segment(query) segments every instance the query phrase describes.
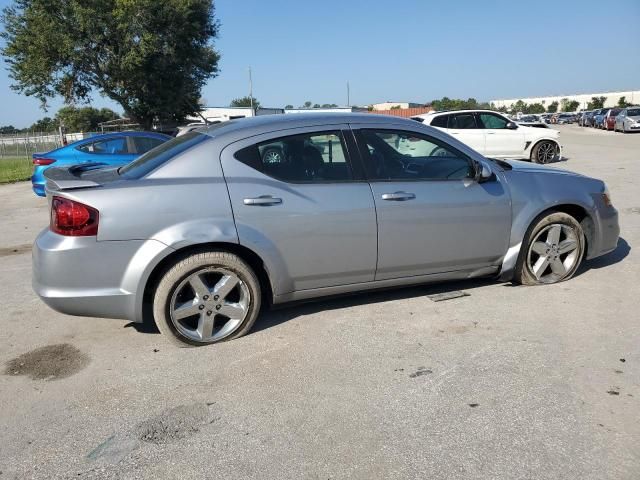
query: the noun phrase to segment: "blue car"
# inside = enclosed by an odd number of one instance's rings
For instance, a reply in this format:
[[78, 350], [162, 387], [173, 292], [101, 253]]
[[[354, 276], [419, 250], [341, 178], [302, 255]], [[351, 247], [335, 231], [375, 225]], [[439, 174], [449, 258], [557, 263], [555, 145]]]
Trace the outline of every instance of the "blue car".
[[31, 178], [34, 193], [39, 196], [45, 196], [45, 184], [44, 171], [51, 166], [55, 167], [89, 163], [98, 165], [113, 166], [119, 166], [129, 163], [141, 155], [172, 138], [164, 134], [152, 132], [119, 132], [93, 136], [56, 149], [46, 153], [33, 153], [34, 172]]

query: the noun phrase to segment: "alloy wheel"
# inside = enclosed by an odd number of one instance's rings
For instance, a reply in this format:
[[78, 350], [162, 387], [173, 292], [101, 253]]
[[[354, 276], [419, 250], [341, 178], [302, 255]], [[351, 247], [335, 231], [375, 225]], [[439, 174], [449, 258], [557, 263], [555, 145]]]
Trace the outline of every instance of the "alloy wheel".
[[580, 252], [578, 239], [576, 231], [569, 225], [555, 223], [547, 226], [540, 231], [531, 243], [527, 257], [527, 264], [531, 272], [540, 283], [554, 283], [563, 279], [573, 270], [580, 258]]
[[553, 160], [556, 155], [556, 148], [554, 144], [550, 142], [544, 142], [538, 147], [537, 156], [538, 163], [544, 164], [549, 162]]
[[251, 300], [251, 295], [248, 287], [237, 274], [227, 269], [215, 267], [208, 267], [192, 273], [179, 284], [172, 295], [169, 308], [171, 321], [178, 332], [193, 341], [209, 343], [220, 340], [234, 333], [243, 323], [248, 313]]

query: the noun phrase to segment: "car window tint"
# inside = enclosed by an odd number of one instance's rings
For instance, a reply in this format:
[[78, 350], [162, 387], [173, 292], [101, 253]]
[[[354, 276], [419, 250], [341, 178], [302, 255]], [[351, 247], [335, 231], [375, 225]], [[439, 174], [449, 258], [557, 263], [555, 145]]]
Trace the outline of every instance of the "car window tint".
[[640, 116], [640, 109], [628, 109], [626, 112], [626, 116]]
[[211, 138], [211, 136], [197, 132], [189, 132], [189, 133], [170, 140], [162, 144], [139, 157], [132, 162], [120, 168], [119, 172], [121, 176], [128, 178], [135, 179], [141, 178], [178, 155], [192, 147]]
[[117, 137], [112, 139], [100, 140], [83, 145], [77, 149], [86, 153], [98, 154], [126, 154], [130, 153], [127, 146], [126, 137]]
[[450, 146], [425, 136], [410, 132], [383, 130], [361, 130], [359, 136], [366, 149], [362, 149], [367, 155], [365, 165], [368, 178], [372, 180], [393, 180], [397, 181], [412, 180], [451, 180], [467, 178], [473, 175], [470, 161], [462, 154]]
[[452, 115], [449, 122], [449, 128], [454, 129], [473, 129], [477, 128], [474, 115], [470, 113], [463, 113], [461, 114]]
[[133, 142], [135, 147], [136, 153], [141, 154], [145, 153], [159, 145], [165, 142], [163, 140], [158, 138], [150, 137], [133, 137]]
[[508, 122], [505, 118], [494, 114], [488, 113], [480, 113], [479, 116], [481, 124], [483, 125], [485, 129], [505, 129]]
[[442, 115], [435, 117], [431, 122], [431, 126], [443, 128], [447, 128], [447, 124], [449, 116], [450, 115]]
[[346, 158], [344, 143], [341, 132], [336, 131], [329, 132], [311, 133], [284, 137], [253, 145], [236, 152], [235, 158], [247, 165], [269, 176], [283, 181], [295, 183], [314, 183], [348, 181], [352, 179], [352, 173]]

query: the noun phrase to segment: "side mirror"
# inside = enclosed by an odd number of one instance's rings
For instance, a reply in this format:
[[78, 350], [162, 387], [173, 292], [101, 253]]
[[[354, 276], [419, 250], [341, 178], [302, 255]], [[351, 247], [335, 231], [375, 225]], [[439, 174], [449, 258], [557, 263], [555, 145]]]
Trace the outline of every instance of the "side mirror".
[[511, 130], [515, 130], [519, 127], [518, 126], [515, 122], [508, 122], [506, 126], [506, 128]]
[[485, 182], [489, 180], [493, 177], [493, 173], [491, 169], [484, 163], [480, 162], [476, 162], [475, 167], [475, 180], [479, 183]]

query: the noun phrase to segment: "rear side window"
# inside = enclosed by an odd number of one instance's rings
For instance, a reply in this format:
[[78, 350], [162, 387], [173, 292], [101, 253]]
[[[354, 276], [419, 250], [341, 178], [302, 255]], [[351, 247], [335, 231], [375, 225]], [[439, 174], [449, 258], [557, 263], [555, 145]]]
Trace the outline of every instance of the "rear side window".
[[237, 160], [262, 173], [276, 179], [293, 183], [317, 183], [350, 181], [353, 177], [350, 166], [347, 160], [345, 144], [342, 135], [339, 131], [330, 131], [326, 132], [317, 132], [283, 137], [247, 147], [239, 151], [234, 155]]
[[453, 129], [477, 129], [475, 117], [472, 113], [462, 113], [460, 114], [452, 115], [450, 119], [448, 128]]
[[115, 137], [117, 138], [112, 138], [88, 143], [76, 148], [81, 152], [93, 154], [127, 154], [131, 153], [128, 149], [127, 142], [125, 137]]
[[628, 109], [626, 113], [627, 116], [640, 116], [640, 109]]
[[212, 137], [198, 132], [191, 132], [166, 142], [154, 149], [148, 152], [132, 162], [120, 168], [119, 173], [126, 178], [135, 179], [141, 178], [178, 155], [192, 147], [205, 141]]
[[447, 128], [447, 124], [449, 116], [450, 115], [442, 115], [435, 117], [431, 122], [431, 126], [435, 127], [446, 128]]
[[164, 143], [164, 140], [156, 138], [150, 137], [143, 137], [133, 137], [133, 141], [135, 149], [135, 153], [141, 154], [145, 153], [159, 145]]

